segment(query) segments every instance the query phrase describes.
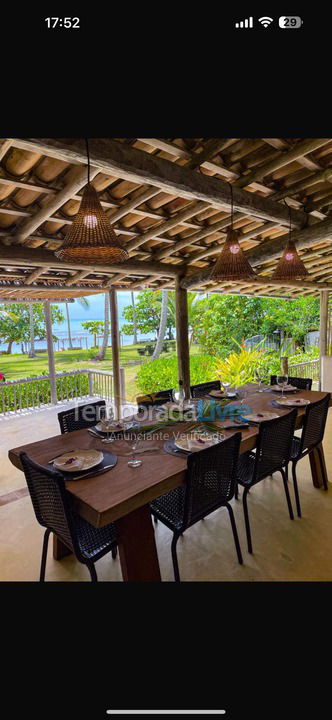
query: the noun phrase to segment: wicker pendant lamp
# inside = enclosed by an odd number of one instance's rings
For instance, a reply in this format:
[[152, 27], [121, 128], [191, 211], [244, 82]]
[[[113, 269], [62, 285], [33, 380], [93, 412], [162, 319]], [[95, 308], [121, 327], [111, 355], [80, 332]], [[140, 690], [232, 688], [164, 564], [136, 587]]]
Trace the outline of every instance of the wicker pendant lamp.
[[256, 274], [250, 265], [239, 243], [237, 231], [233, 230], [233, 189], [230, 183], [231, 195], [231, 224], [230, 229], [227, 234], [225, 243], [219, 256], [213, 268], [211, 275], [211, 280], [222, 281], [240, 280], [254, 278]]
[[113, 264], [121, 262], [128, 258], [128, 252], [116, 235], [106, 214], [103, 210], [96, 191], [90, 183], [90, 163], [88, 142], [86, 140], [88, 164], [88, 183], [84, 189], [79, 210], [65, 237], [64, 244], [54, 253], [59, 259], [73, 262], [77, 261], [82, 264]]
[[309, 274], [303, 262], [297, 252], [295, 244], [291, 238], [291, 208], [285, 203], [289, 209], [289, 236], [287, 245], [278, 263], [276, 268], [271, 277], [271, 279], [280, 280], [301, 279]]

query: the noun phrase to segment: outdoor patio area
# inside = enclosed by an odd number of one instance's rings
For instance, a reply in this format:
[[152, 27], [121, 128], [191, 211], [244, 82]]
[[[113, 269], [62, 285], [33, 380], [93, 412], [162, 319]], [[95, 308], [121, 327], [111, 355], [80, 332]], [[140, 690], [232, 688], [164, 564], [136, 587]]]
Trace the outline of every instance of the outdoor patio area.
[[[332, 491], [329, 483], [329, 492], [313, 487], [308, 457], [300, 461], [298, 474], [301, 496], [302, 518], [291, 521], [288, 516], [280, 473], [257, 484], [250, 493], [249, 499], [254, 550], [252, 556], [246, 552], [246, 540], [241, 499], [232, 501], [243, 555], [243, 566], [239, 565], [235, 559], [233, 540], [226, 511], [222, 508], [188, 530], [178, 542], [178, 552], [181, 580], [186, 581], [332, 581], [331, 549], [332, 545]], [[1, 576], [3, 581], [37, 581], [39, 573], [43, 529], [37, 524], [23, 473], [14, 467], [8, 459], [8, 449], [16, 445], [51, 437], [59, 432], [57, 416], [59, 408], [50, 408], [25, 417], [12, 418], [1, 423], [0, 458], [1, 468], [0, 479], [0, 556]], [[88, 570], [71, 555], [58, 562], [53, 558], [50, 545], [47, 561], [46, 581], [90, 581]], [[162, 580], [174, 581], [170, 549], [172, 534], [161, 522], [154, 527]], [[109, 554], [97, 562], [98, 579], [105, 581], [123, 581], [119, 559], [113, 560]], [[332, 477], [332, 413], [329, 412], [323, 444], [328, 476]], [[292, 503], [294, 507], [294, 496], [291, 488]]]
[[[73, 138], [3, 138], [0, 142], [1, 183], [0, 198], [0, 337], [6, 341], [6, 361], [0, 369], [0, 487], [1, 581], [122, 581], [126, 582], [199, 581], [332, 581], [332, 525], [331, 521], [332, 425], [332, 243], [332, 138]], [[88, 322], [95, 346], [62, 367], [54, 333], [58, 302], [64, 304], [69, 332], [71, 307], [103, 295], [104, 321]], [[137, 331], [157, 334], [155, 344], [137, 350], [134, 373], [126, 376], [120, 338], [121, 326], [137, 347]], [[14, 341], [29, 350], [28, 376], [9, 365]], [[47, 342], [47, 366], [38, 366], [34, 343], [41, 335]], [[124, 309], [126, 323], [120, 326], [119, 292], [129, 295], [132, 303]], [[102, 345], [97, 349], [96, 334], [103, 325]], [[123, 407], [125, 397], [132, 402], [126, 414]], [[174, 343], [169, 354], [166, 338]]]

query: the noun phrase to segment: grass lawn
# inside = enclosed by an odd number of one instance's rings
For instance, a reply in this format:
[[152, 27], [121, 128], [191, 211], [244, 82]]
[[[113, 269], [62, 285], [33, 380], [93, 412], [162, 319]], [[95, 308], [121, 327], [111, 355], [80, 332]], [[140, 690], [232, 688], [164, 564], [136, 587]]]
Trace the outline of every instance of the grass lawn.
[[[17, 354], [0, 356], [0, 372], [2, 372], [7, 380], [11, 380], [39, 376], [44, 372], [48, 372], [48, 363], [47, 352], [37, 353], [37, 358], [31, 359], [27, 355]], [[55, 359], [56, 372], [67, 372], [92, 368], [103, 370], [112, 370], [112, 365], [111, 348], [108, 348], [106, 352], [105, 361], [97, 362], [91, 359], [91, 350], [79, 349], [81, 350], [67, 350], [54, 353]], [[126, 389], [126, 399], [133, 402], [139, 392], [136, 386], [136, 376], [140, 365], [125, 366], [126, 364], [135, 361], [140, 361], [149, 362], [149, 356], [139, 356], [137, 349], [143, 345], [138, 345], [122, 346], [120, 353], [120, 364], [125, 367]], [[195, 355], [198, 351], [198, 346], [192, 346], [191, 353]], [[163, 358], [167, 356], [167, 353], [162, 353]]]

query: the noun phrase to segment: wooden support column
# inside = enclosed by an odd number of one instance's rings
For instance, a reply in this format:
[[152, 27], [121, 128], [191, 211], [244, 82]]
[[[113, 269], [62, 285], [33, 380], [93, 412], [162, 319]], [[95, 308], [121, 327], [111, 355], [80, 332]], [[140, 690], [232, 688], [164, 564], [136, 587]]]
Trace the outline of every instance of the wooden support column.
[[329, 290], [320, 290], [320, 315], [319, 338], [320, 364], [320, 372], [319, 389], [321, 389], [322, 367], [322, 357], [326, 354], [327, 348], [327, 332], [328, 314], [328, 310]]
[[110, 294], [110, 303], [111, 325], [112, 351], [113, 379], [113, 386], [114, 402], [118, 420], [121, 415], [121, 381], [120, 370], [119, 347], [119, 333], [118, 314], [117, 293], [115, 289], [111, 287]]
[[46, 329], [47, 342], [48, 360], [50, 380], [51, 392], [51, 400], [52, 404], [57, 404], [57, 396], [56, 383], [55, 372], [54, 351], [53, 347], [52, 324], [50, 306], [50, 301], [45, 299], [44, 304], [44, 310]]
[[190, 398], [190, 365], [189, 350], [188, 327], [188, 315], [187, 290], [181, 287], [181, 278], [177, 277], [175, 283], [176, 311], [176, 336], [177, 344], [178, 366], [178, 372], [179, 380], [182, 380], [186, 398]]

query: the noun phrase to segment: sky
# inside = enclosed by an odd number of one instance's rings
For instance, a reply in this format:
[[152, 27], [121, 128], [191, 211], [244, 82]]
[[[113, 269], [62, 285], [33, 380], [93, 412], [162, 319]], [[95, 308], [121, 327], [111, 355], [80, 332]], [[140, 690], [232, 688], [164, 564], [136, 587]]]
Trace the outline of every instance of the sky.
[[[89, 308], [81, 307], [79, 303], [76, 301], [70, 305], [70, 316], [72, 320], [103, 320], [104, 316], [104, 294], [98, 294], [96, 295], [88, 296]], [[131, 304], [131, 293], [123, 291], [123, 292], [120, 291], [117, 293], [118, 297], [118, 301], [119, 317], [121, 317], [123, 307]], [[138, 293], [134, 292], [135, 300]]]

